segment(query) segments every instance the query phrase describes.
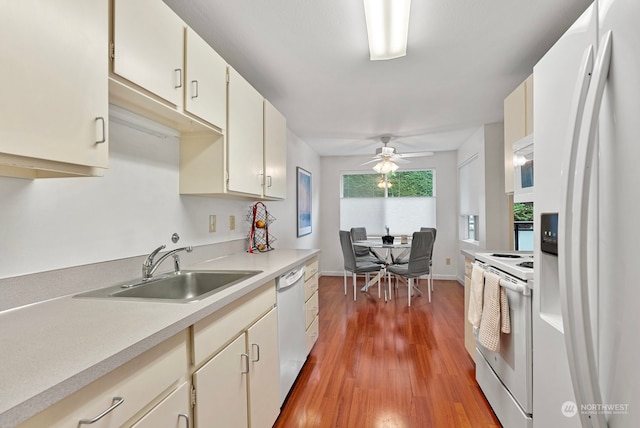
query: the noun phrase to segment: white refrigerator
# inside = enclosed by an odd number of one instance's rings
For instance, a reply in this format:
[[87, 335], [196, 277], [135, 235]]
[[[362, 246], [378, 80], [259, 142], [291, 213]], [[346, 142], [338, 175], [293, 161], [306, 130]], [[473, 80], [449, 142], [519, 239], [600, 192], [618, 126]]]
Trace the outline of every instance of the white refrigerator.
[[533, 335], [533, 427], [640, 427], [640, 270], [636, 264], [640, 258], [640, 0], [596, 0], [534, 68], [534, 161], [536, 178], [534, 207], [536, 236], [534, 246], [535, 278]]

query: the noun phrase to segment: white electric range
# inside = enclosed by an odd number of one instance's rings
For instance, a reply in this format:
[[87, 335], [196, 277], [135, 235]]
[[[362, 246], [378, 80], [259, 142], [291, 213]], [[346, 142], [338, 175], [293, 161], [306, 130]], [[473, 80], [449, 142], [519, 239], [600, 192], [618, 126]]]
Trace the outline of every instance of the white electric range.
[[511, 334], [501, 333], [499, 352], [489, 351], [476, 341], [476, 380], [503, 426], [513, 428], [531, 428], [533, 424], [532, 385], [532, 304], [533, 256], [532, 252], [495, 251], [475, 254], [475, 264], [500, 277], [500, 284], [505, 289], [509, 306]]
[[497, 251], [494, 252], [478, 253], [475, 254], [475, 260], [483, 263], [521, 280], [526, 281], [533, 280], [534, 269], [533, 264], [533, 252]]

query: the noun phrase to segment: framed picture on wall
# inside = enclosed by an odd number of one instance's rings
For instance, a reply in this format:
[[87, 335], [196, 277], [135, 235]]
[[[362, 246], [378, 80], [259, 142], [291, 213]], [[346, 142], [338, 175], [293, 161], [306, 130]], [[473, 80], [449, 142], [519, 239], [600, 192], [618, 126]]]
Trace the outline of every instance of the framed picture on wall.
[[312, 230], [312, 180], [311, 173], [297, 166], [297, 235], [298, 237], [310, 234]]

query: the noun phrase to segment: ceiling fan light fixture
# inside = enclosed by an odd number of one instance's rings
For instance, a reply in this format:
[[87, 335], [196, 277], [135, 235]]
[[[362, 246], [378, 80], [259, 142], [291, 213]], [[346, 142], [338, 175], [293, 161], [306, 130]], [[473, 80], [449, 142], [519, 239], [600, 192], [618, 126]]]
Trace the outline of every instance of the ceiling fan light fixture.
[[386, 60], [401, 57], [406, 55], [410, 9], [411, 0], [364, 0], [364, 8], [369, 44], [370, 56], [370, 60]]
[[391, 161], [387, 159], [383, 159], [383, 160], [379, 162], [375, 165], [373, 166], [373, 170], [381, 174], [386, 174], [392, 172], [394, 172], [399, 168], [398, 165]]

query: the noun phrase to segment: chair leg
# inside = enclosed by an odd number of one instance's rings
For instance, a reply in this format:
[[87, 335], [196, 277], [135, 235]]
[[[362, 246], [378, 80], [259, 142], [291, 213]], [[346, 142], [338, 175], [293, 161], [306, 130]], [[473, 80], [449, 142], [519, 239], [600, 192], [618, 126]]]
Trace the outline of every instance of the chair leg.
[[353, 289], [354, 301], [356, 301], [356, 275], [354, 272], [352, 275], [353, 285]]
[[345, 297], [347, 294], [347, 271], [345, 270], [343, 271], [344, 287], [344, 291]]
[[430, 304], [431, 302], [431, 293], [433, 289], [433, 281], [431, 275], [431, 273], [429, 273], [428, 280], [428, 299]]
[[413, 278], [408, 278], [408, 282], [407, 280], [408, 286], [408, 306], [411, 306], [411, 297], [413, 286]]

